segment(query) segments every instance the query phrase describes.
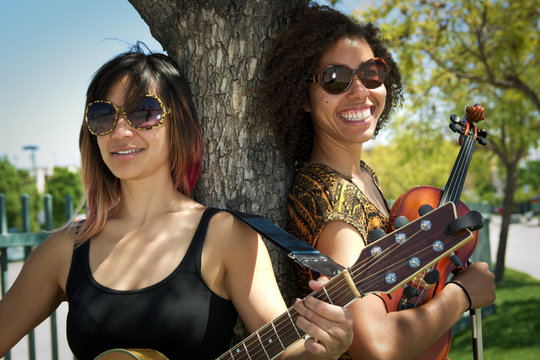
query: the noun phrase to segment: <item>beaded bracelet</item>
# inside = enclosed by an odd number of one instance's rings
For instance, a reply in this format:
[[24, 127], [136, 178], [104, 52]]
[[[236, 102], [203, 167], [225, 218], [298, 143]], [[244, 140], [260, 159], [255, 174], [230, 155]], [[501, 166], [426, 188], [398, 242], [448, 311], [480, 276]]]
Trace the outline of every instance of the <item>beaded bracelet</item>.
[[472, 301], [470, 296], [468, 292], [462, 284], [456, 281], [455, 281], [451, 280], [453, 281], [448, 281], [447, 284], [451, 283], [456, 285], [460, 287], [464, 292], [467, 297], [469, 304], [469, 305], [466, 311], [472, 310], [471, 309], [472, 305]]

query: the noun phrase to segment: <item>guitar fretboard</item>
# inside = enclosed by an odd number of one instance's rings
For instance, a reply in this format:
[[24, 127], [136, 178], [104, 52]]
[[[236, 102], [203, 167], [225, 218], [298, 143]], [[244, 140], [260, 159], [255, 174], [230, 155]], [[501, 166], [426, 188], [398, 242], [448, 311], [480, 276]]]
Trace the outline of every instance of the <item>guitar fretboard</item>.
[[[287, 311], [249, 336], [240, 343], [218, 358], [218, 360], [231, 360], [272, 359], [299, 340], [306, 334], [296, 327], [296, 321], [299, 315], [292, 306]], [[345, 270], [333, 278], [322, 288], [312, 293], [311, 296], [332, 304], [342, 306], [346, 306], [357, 298], [360, 295], [350, 287], [349, 273]]]

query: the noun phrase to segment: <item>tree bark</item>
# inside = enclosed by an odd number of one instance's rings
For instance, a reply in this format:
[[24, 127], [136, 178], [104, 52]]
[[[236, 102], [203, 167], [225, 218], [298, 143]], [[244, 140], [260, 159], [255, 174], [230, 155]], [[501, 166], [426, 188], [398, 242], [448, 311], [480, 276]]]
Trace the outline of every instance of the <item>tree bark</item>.
[[[129, 0], [149, 27], [152, 35], [163, 47], [167, 54], [177, 61], [189, 83], [204, 133], [205, 151], [201, 174], [193, 195], [194, 199], [206, 205], [259, 214], [280, 225], [284, 224], [287, 194], [293, 179], [293, 169], [285, 167], [277, 153], [277, 148], [268, 122], [254, 107], [255, 91], [262, 77], [263, 69], [262, 55], [271, 38], [287, 23], [293, 9], [300, 4], [307, 4], [308, 0], [199, 0]], [[280, 250], [267, 242], [280, 288], [288, 305], [297, 295], [292, 264]]]
[[499, 235], [499, 242], [496, 255], [495, 278], [496, 283], [502, 282], [504, 279], [505, 259], [508, 235], [514, 206], [514, 196], [517, 186], [518, 163], [523, 156], [524, 150], [517, 153], [515, 158], [505, 163], [507, 177], [506, 178], [504, 189], [503, 205], [503, 209], [501, 227]]

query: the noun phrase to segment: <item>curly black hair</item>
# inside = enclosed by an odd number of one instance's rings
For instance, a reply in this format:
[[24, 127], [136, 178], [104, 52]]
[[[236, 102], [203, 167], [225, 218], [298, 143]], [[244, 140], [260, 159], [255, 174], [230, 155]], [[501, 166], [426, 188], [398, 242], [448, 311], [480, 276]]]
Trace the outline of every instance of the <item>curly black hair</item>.
[[375, 57], [383, 58], [389, 66], [389, 72], [384, 83], [387, 90], [385, 106], [375, 130], [375, 136], [388, 121], [390, 114], [394, 108], [400, 105], [403, 99], [403, 88], [399, 70], [386, 46], [386, 42], [379, 37], [379, 28], [370, 23], [362, 24], [334, 9], [316, 4], [297, 8], [289, 23], [273, 41], [265, 53], [265, 76], [259, 89], [259, 103], [272, 124], [279, 148], [285, 162], [299, 167], [310, 159], [313, 143], [313, 130], [310, 114], [304, 110], [303, 105], [309, 97], [309, 83], [305, 80], [315, 72], [323, 53], [340, 39], [347, 37], [357, 37], [363, 39], [370, 45]]

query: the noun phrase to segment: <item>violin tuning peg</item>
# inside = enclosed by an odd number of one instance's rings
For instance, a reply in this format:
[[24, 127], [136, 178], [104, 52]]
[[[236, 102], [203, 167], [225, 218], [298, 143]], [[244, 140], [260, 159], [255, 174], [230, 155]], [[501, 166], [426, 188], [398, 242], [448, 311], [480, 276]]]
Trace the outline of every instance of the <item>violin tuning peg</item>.
[[416, 288], [412, 286], [406, 286], [403, 291], [402, 296], [403, 297], [407, 299], [410, 299], [419, 295], [420, 295], [420, 291]]
[[457, 124], [451, 122], [449, 126], [452, 131], [458, 133], [463, 134], [463, 130], [461, 126]]
[[434, 208], [430, 205], [428, 204], [424, 204], [419, 208], [418, 212], [420, 216], [422, 216], [432, 211], [433, 209]]
[[406, 225], [410, 222], [409, 219], [404, 216], [399, 216], [394, 220], [394, 224], [393, 224], [395, 229], [398, 229]]
[[454, 253], [453, 252], [450, 256], [450, 259], [453, 264], [456, 268], [463, 268], [463, 265], [459, 257]]
[[385, 231], [381, 229], [375, 229], [370, 232], [369, 235], [370, 242], [373, 242], [381, 238], [386, 235]]
[[429, 284], [434, 284], [439, 281], [440, 276], [439, 271], [435, 269], [427, 273], [424, 277], [424, 281]]
[[451, 119], [452, 123], [455, 123], [456, 124], [460, 122], [460, 120], [459, 116], [455, 114], [451, 114], [450, 117], [450, 121]]
[[484, 138], [486, 138], [488, 135], [487, 131], [484, 129], [479, 129], [478, 132], [478, 136]]

